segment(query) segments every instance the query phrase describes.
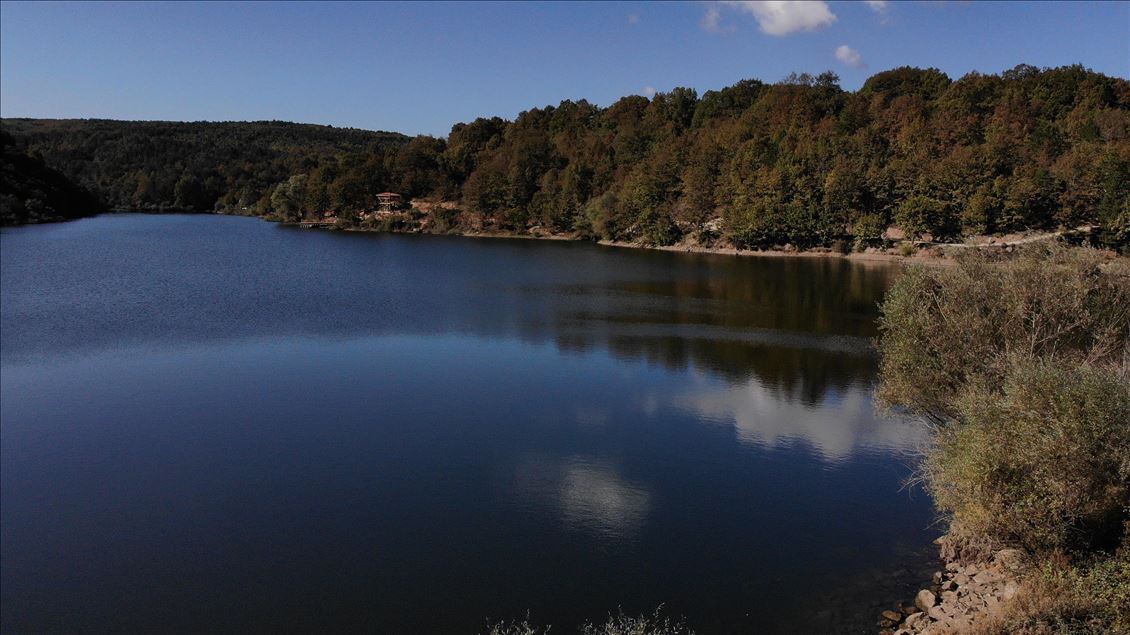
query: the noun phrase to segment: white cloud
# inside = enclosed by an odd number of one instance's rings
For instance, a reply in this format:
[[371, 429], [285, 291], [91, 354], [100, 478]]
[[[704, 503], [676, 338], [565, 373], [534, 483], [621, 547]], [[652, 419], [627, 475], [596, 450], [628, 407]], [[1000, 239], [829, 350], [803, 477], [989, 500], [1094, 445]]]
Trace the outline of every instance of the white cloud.
[[879, 19], [880, 23], [884, 25], [890, 23], [891, 17], [888, 11], [890, 7], [888, 2], [885, 0], [866, 0], [866, 4], [877, 14], [880, 16]]
[[640, 16], [637, 14], [629, 14], [627, 17], [627, 24], [632, 25], [638, 24], [640, 20]]
[[782, 36], [801, 31], [813, 31], [830, 25], [838, 19], [825, 1], [819, 0], [725, 0], [708, 6], [701, 24], [706, 31], [717, 32], [731, 30], [722, 26], [720, 7], [725, 6], [754, 16], [763, 32], [776, 36]]
[[658, 92], [655, 88], [651, 86], [647, 86], [642, 91], [643, 95], [648, 97], [652, 97]]
[[835, 56], [839, 61], [852, 67], [858, 69], [867, 67], [860, 53], [856, 50], [845, 44], [836, 48], [835, 52]]
[[721, 10], [717, 4], [708, 4], [706, 10], [706, 12], [699, 24], [705, 31], [713, 33], [723, 33], [730, 32], [735, 29], [731, 26], [726, 26], [721, 24]]

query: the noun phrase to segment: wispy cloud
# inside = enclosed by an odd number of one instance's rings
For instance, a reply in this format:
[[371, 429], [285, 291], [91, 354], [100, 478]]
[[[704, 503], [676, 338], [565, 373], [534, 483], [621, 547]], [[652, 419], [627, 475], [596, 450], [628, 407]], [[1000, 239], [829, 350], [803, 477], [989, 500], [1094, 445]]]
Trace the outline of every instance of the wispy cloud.
[[627, 23], [630, 25], [634, 25], [640, 23], [640, 15], [635, 13], [627, 15]]
[[865, 0], [866, 4], [879, 16], [879, 20], [881, 24], [887, 24], [890, 22], [891, 18], [889, 11], [890, 7], [888, 0]]
[[722, 23], [721, 8], [730, 8], [753, 16], [757, 21], [761, 31], [769, 35], [783, 36], [802, 31], [814, 31], [828, 26], [836, 22], [837, 18], [826, 2], [819, 0], [724, 0], [709, 5], [701, 22], [703, 29], [712, 32], [726, 32], [734, 29]]
[[866, 68], [866, 64], [858, 51], [845, 44], [836, 48], [835, 53], [836, 59], [849, 66], [859, 69]]
[[723, 25], [721, 21], [721, 10], [717, 3], [712, 3], [707, 5], [705, 14], [700, 22], [700, 26], [706, 31], [712, 33], [725, 33], [734, 31], [734, 26]]
[[647, 86], [642, 90], [642, 94], [650, 98], [654, 96], [657, 92], [656, 88], [651, 86]]

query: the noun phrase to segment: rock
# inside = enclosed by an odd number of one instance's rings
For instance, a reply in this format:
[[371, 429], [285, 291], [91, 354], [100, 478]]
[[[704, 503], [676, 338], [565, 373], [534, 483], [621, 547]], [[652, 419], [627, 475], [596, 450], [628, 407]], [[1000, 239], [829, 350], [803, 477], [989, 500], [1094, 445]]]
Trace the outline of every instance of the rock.
[[918, 608], [911, 603], [902, 603], [900, 607], [900, 610], [906, 617], [918, 612]]
[[943, 591], [941, 594], [941, 603], [953, 603], [957, 601], [957, 594], [952, 591]]
[[914, 628], [928, 619], [925, 612], [916, 612], [907, 617], [904, 622], [904, 626], [910, 628]]
[[953, 620], [952, 627], [953, 631], [957, 633], [962, 633], [966, 632], [971, 628], [973, 620], [969, 617], [960, 617]]
[[953, 581], [957, 586], [963, 586], [968, 584], [970, 580], [969, 576], [963, 573], [960, 573], [954, 576]]
[[993, 558], [994, 562], [1009, 570], [1015, 570], [1021, 568], [1026, 560], [1026, 555], [1020, 549], [1003, 549], [995, 554]]
[[980, 570], [976, 564], [970, 564], [965, 567], [963, 572], [969, 576], [973, 576], [977, 574]]
[[947, 620], [948, 616], [946, 612], [942, 606], [935, 606], [928, 609], [928, 614], [930, 618], [936, 621], [942, 621]]
[[976, 574], [973, 578], [974, 582], [983, 585], [999, 580], [1001, 576], [998, 572], [987, 570]]
[[947, 580], [940, 585], [941, 591], [953, 591], [957, 588], [957, 584], [952, 580]]
[[943, 579], [943, 573], [940, 571], [938, 571], [933, 574], [933, 584], [941, 584]]
[[1002, 599], [1007, 601], [1013, 598], [1019, 590], [1019, 584], [1015, 581], [1010, 581], [1003, 587], [1001, 594]]
[[948, 562], [945, 567], [947, 571], [955, 572], [961, 568], [957, 562]]
[[918, 592], [915, 599], [915, 604], [921, 611], [929, 611], [936, 603], [936, 597], [934, 593], [928, 590], [923, 589]]
[[884, 618], [896, 624], [902, 621], [902, 613], [890, 610], [884, 610], [881, 614]]
[[906, 232], [899, 227], [891, 225], [882, 233], [882, 238], [886, 240], [904, 240], [906, 237]]

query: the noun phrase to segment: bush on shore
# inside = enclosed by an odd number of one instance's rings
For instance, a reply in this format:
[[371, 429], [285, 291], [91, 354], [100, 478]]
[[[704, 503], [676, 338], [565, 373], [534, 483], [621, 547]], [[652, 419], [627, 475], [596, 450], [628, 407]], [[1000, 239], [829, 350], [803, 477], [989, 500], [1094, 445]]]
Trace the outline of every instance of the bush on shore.
[[925, 461], [924, 474], [940, 509], [954, 513], [965, 530], [1019, 545], [1031, 552], [1082, 551], [1114, 546], [1123, 530], [1130, 494], [1130, 380], [1122, 369], [1088, 364], [1073, 366], [1058, 360], [1018, 359], [1006, 372], [1001, 386], [978, 382], [962, 391], [957, 400], [957, 423], [938, 429], [935, 447]]
[[1034, 554], [1043, 567], [986, 633], [1090, 633], [1130, 629], [1130, 563], [1130, 265], [1094, 250], [1053, 245], [1027, 247], [1011, 258], [971, 252], [958, 258], [954, 267], [908, 269], [891, 290], [882, 305], [880, 400], [929, 420], [935, 433], [919, 474], [941, 511], [950, 517], [952, 542], [966, 546], [962, 555], [969, 558], [997, 545], [1019, 546]]

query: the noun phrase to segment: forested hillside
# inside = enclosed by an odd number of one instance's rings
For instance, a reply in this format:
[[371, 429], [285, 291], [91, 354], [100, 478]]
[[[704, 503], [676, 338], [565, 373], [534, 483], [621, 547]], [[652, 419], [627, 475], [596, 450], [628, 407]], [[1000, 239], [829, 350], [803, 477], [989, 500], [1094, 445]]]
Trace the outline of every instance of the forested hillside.
[[773, 85], [752, 79], [701, 95], [681, 87], [652, 97], [627, 96], [604, 109], [580, 100], [524, 111], [513, 122], [495, 118], [455, 124], [446, 140], [424, 136], [409, 140], [391, 135], [286, 124], [174, 124], [95, 121], [3, 121], [19, 143], [116, 206], [146, 209], [161, 206], [240, 209], [285, 221], [333, 209], [343, 224], [368, 223], [357, 215], [374, 207], [376, 192], [393, 189], [408, 198], [428, 197], [457, 204], [425, 226], [447, 230], [546, 231], [667, 245], [684, 238], [747, 247], [776, 245], [817, 246], [839, 240], [876, 241], [889, 225], [938, 238], [1097, 223], [1107, 244], [1127, 245], [1130, 230], [1130, 82], [1075, 66], [1043, 70], [1023, 65], [997, 75], [970, 74], [955, 81], [936, 69], [900, 68], [875, 74], [856, 92], [842, 91], [835, 74], [795, 75]]
[[10, 135], [0, 131], [0, 151], [2, 155], [0, 162], [0, 225], [11, 225], [66, 220], [96, 213], [102, 210], [102, 206], [92, 194], [80, 188], [59, 172], [48, 167], [39, 159], [28, 156], [16, 148]]
[[387, 147], [400, 147], [410, 139], [400, 134], [281, 122], [150, 122], [144, 121], [3, 119], [3, 127], [25, 151], [38, 156], [82, 186], [95, 192], [109, 208], [151, 211], [166, 209], [209, 211], [222, 208], [252, 208], [262, 195], [283, 180], [350, 155], [375, 155]]

